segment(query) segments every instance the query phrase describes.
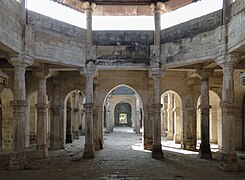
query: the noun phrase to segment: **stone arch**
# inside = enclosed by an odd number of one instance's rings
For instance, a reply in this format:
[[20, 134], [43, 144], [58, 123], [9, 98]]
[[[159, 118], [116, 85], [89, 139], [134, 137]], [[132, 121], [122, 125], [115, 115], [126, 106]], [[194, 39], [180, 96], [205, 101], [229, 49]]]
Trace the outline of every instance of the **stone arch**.
[[12, 149], [13, 133], [13, 110], [11, 106], [10, 105], [10, 101], [14, 100], [13, 99], [13, 92], [10, 90], [12, 89], [4, 88], [0, 95], [1, 105], [1, 117], [2, 129], [2, 136], [1, 140], [2, 144], [2, 148], [4, 151], [4, 149], [8, 150]]
[[[75, 89], [73, 90], [72, 90], [65, 96], [64, 101], [64, 110], [63, 114], [64, 120], [64, 141], [67, 143], [72, 143], [72, 140], [75, 139], [79, 139], [79, 129], [85, 131], [85, 123], [83, 106], [85, 97], [84, 93], [80, 90], [79, 89]], [[78, 96], [78, 101], [75, 103], [76, 100], [74, 100], [75, 96], [74, 93], [78, 93], [77, 95], [82, 97], [82, 98], [81, 102], [79, 97]], [[74, 98], [71, 97], [73, 96]]]
[[166, 137], [167, 135], [167, 140], [174, 140], [175, 143], [180, 143], [181, 139], [181, 125], [183, 121], [183, 120], [182, 100], [179, 94], [172, 90], [167, 90], [169, 91], [165, 91], [161, 96], [161, 102], [163, 105], [162, 109], [161, 110], [161, 124], [162, 132]]
[[[135, 104], [135, 105], [138, 104], [138, 110], [135, 110], [136, 117], [136, 121], [138, 121], [134, 124], [138, 124], [133, 126], [138, 127], [134, 129], [138, 134], [140, 131], [140, 129], [139, 124], [143, 124], [139, 122], [143, 120], [143, 118], [141, 115], [140, 110], [144, 111], [143, 110], [143, 105], [141, 97], [137, 91], [135, 89], [128, 85], [124, 84], [119, 84], [121, 85], [118, 85], [109, 90], [107, 94], [105, 96], [103, 102], [103, 108], [102, 112], [103, 112], [102, 118], [103, 124], [107, 124], [106, 132], [108, 133], [112, 131], [113, 131], [113, 129], [112, 124], [108, 125], [111, 121], [112, 123], [111, 116], [111, 112], [114, 112], [114, 108], [116, 104], [117, 103], [112, 103], [114, 104], [113, 108], [112, 108], [108, 106], [109, 102], [108, 101], [108, 97], [109, 97], [111, 92], [116, 89], [120, 87], [124, 87], [128, 88], [134, 92], [136, 97], [137, 101]], [[126, 97], [121, 97], [121, 99], [115, 102], [119, 103], [118, 102], [122, 101], [120, 100], [124, 100], [131, 103], [128, 104], [131, 104], [131, 107], [133, 107], [132, 104], [129, 99], [125, 98]]]
[[[210, 126], [209, 131], [210, 139], [210, 143], [217, 144], [218, 144], [219, 148], [221, 148], [222, 142], [222, 130], [221, 113], [221, 109], [219, 103], [221, 102], [220, 98], [217, 93], [211, 90], [209, 90], [209, 96], [211, 108], [210, 109], [210, 120], [209, 124]], [[201, 117], [201, 113], [199, 108], [198, 108], [200, 104], [200, 97], [201, 97], [200, 95], [197, 101], [197, 140], [200, 140], [201, 138], [201, 122], [200, 124]]]

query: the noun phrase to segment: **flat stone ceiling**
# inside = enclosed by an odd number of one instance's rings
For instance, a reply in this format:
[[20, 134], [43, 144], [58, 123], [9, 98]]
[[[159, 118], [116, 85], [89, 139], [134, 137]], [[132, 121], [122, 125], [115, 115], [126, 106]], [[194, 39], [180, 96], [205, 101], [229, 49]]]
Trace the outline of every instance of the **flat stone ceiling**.
[[[93, 2], [97, 5], [95, 11], [94, 10], [94, 15], [105, 16], [134, 16], [147, 15], [149, 16], [153, 15], [151, 10], [149, 6], [151, 5], [149, 4], [156, 2], [155, 0], [94, 0], [89, 2]], [[165, 3], [165, 12], [167, 12], [175, 10], [179, 8], [187, 5], [198, 0], [160, 0], [160, 1]], [[51, 0], [53, 1], [71, 8], [80, 12], [84, 12], [83, 2], [87, 1], [85, 0]]]

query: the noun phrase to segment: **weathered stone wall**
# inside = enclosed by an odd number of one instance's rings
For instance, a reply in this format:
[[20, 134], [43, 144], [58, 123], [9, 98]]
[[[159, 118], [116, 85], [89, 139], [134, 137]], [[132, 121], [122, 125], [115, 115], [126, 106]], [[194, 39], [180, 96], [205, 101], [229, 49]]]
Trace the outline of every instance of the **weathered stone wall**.
[[219, 28], [217, 28], [217, 29], [196, 35], [197, 36], [180, 39], [174, 42], [172, 42], [166, 43], [161, 45], [161, 58], [162, 62], [166, 67], [170, 67], [181, 66], [195, 63], [199, 63], [208, 60], [214, 60], [219, 52], [223, 51], [224, 47], [223, 42], [224, 44], [224, 40], [221, 36], [223, 29]]
[[9, 53], [20, 52], [22, 45], [22, 29], [23, 31], [22, 17], [21, 4], [20, 4], [15, 0], [4, 0], [0, 1], [0, 48]]
[[220, 10], [215, 12], [214, 12], [198, 18], [179, 24], [169, 28], [165, 29], [161, 31], [161, 42], [162, 44], [170, 42], [175, 42], [183, 38], [190, 38], [195, 36], [204, 32], [207, 32], [213, 30], [222, 25], [222, 11]]
[[232, 17], [231, 21], [228, 25], [228, 46], [229, 52], [230, 52], [234, 51], [239, 52], [243, 49], [241, 49], [242, 46], [244, 51], [245, 41], [245, 1], [241, 0], [238, 0], [234, 2], [232, 8]]
[[85, 30], [48, 17], [29, 11], [29, 19], [28, 17], [29, 24], [33, 29], [35, 46], [34, 49], [34, 59], [39, 60], [50, 62], [78, 66], [83, 66], [85, 62], [86, 49], [86, 45]]

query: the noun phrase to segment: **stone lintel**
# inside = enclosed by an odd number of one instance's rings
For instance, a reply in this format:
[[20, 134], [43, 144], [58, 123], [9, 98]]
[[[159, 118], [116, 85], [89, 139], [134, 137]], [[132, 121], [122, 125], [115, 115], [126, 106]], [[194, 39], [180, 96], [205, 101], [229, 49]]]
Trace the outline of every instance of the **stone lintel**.
[[223, 68], [224, 67], [234, 67], [239, 61], [239, 56], [235, 54], [230, 54], [228, 55], [223, 55], [216, 58], [215, 62], [220, 66]]
[[32, 65], [33, 61], [33, 58], [30, 56], [24, 54], [20, 54], [16, 56], [11, 56], [9, 59], [9, 64], [10, 62], [13, 66], [26, 67]]
[[28, 105], [27, 101], [18, 100], [14, 100], [10, 102], [10, 105], [14, 107], [27, 107]]

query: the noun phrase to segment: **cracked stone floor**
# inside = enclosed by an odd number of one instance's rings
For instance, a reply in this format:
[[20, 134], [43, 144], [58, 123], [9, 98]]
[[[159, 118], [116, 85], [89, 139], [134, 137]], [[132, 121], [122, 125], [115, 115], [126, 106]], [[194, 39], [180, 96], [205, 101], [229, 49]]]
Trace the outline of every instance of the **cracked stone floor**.
[[46, 159], [39, 160], [34, 158], [34, 150], [27, 150], [28, 164], [26, 170], [18, 171], [8, 170], [9, 153], [4, 152], [0, 152], [0, 180], [30, 180], [47, 180], [51, 179], [68, 180], [72, 179], [89, 180], [95, 179], [102, 180], [114, 180], [112, 179], [127, 180], [191, 180], [245, 180], [245, 167], [244, 152], [239, 152], [238, 160], [239, 164], [239, 171], [234, 173], [224, 172], [218, 169], [218, 162], [215, 160], [204, 160], [198, 158], [197, 152], [183, 151], [177, 146], [170, 142], [163, 141], [164, 159], [160, 160], [152, 159], [149, 151], [143, 150], [142, 143], [142, 135], [133, 133], [131, 128], [116, 128], [114, 132], [110, 134], [105, 134], [104, 140], [105, 140], [104, 150], [96, 151], [94, 159], [83, 159], [82, 154], [84, 143], [84, 136], [80, 136], [80, 140], [76, 140], [71, 144], [66, 145], [65, 150], [50, 151], [50, 156]]

